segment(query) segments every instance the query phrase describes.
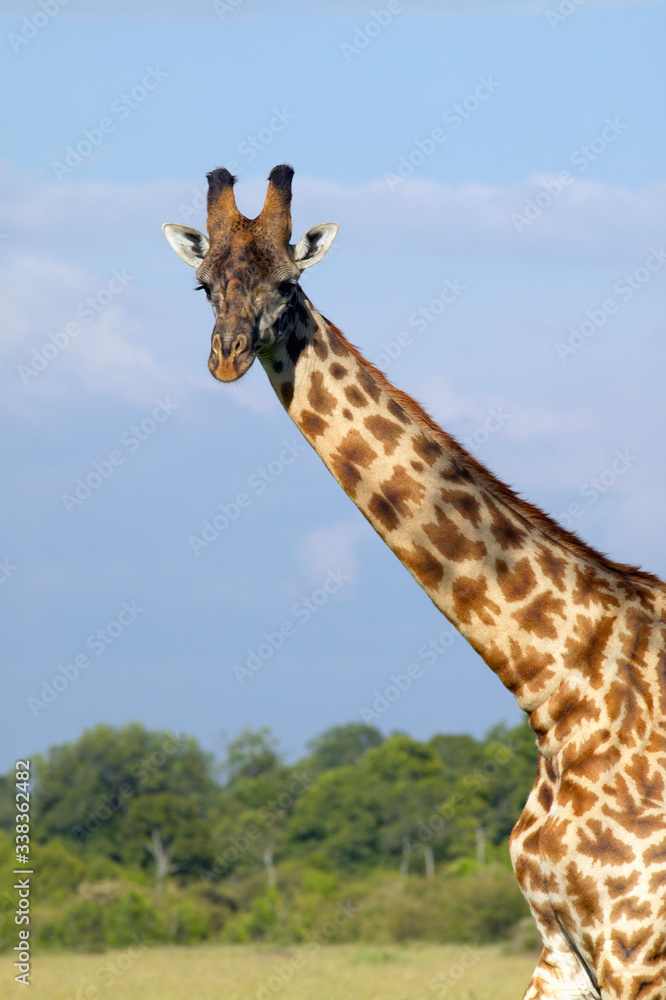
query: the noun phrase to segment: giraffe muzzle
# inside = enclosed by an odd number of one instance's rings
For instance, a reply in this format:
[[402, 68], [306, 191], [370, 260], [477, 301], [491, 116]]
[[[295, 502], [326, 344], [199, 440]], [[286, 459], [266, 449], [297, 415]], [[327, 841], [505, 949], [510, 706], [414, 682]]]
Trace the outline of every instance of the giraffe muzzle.
[[241, 333], [236, 333], [230, 336], [214, 332], [212, 339], [208, 366], [211, 373], [217, 380], [224, 382], [234, 382], [243, 376], [251, 366], [255, 358], [255, 352], [253, 348], [251, 336]]

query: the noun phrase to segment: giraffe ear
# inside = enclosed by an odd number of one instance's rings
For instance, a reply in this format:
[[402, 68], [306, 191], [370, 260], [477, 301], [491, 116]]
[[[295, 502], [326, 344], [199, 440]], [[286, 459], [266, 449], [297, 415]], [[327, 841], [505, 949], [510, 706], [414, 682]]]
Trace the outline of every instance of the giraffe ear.
[[163, 225], [163, 231], [168, 241], [181, 259], [191, 266], [198, 268], [202, 262], [209, 248], [208, 238], [202, 233], [195, 229], [183, 225], [167, 223]]
[[338, 232], [338, 225], [333, 223], [325, 223], [309, 229], [292, 249], [294, 262], [301, 270], [315, 264], [326, 254]]

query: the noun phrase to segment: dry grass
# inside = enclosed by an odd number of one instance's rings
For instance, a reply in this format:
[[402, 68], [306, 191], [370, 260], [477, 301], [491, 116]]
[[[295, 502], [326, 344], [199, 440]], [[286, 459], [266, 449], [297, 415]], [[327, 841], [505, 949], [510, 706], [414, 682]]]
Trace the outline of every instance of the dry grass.
[[6, 953], [0, 957], [0, 1000], [29, 995], [30, 1000], [517, 1000], [522, 996], [537, 959], [533, 954], [503, 954], [499, 947], [477, 948], [451, 945], [373, 946], [347, 945], [323, 947], [315, 953], [308, 946], [273, 949], [248, 946], [208, 945], [203, 946], [118, 950], [99, 955], [46, 954], [34, 957], [29, 991], [14, 982], [13, 958]]

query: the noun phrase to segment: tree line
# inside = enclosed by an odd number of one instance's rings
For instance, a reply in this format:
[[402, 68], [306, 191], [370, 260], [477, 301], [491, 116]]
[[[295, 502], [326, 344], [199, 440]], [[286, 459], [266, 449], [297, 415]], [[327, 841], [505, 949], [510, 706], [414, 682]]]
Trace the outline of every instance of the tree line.
[[[433, 906], [445, 880], [483, 873], [486, 879], [509, 877], [507, 839], [533, 783], [537, 756], [533, 734], [525, 722], [515, 727], [496, 726], [481, 740], [468, 735], [439, 734], [424, 743], [402, 733], [384, 734], [367, 722], [335, 726], [312, 739], [303, 758], [289, 764], [269, 729], [245, 730], [229, 743], [221, 762], [204, 752], [194, 738], [178, 733], [151, 731], [136, 723], [117, 728], [101, 724], [33, 759], [32, 828], [36, 866], [42, 858], [41, 897], [45, 903], [43, 940], [76, 945], [78, 931], [60, 929], [61, 913], [104, 903], [99, 894], [134, 899], [135, 907], [165, 906], [179, 904], [207, 913], [208, 936], [224, 928], [238, 940], [295, 934], [326, 899], [341, 898], [351, 885], [359, 898], [381, 895], [389, 884], [404, 883], [406, 893], [433, 893]], [[0, 854], [11, 852], [13, 821], [13, 777], [0, 778]], [[524, 911], [512, 888], [511, 918], [518, 919]], [[104, 944], [109, 934], [99, 930]]]

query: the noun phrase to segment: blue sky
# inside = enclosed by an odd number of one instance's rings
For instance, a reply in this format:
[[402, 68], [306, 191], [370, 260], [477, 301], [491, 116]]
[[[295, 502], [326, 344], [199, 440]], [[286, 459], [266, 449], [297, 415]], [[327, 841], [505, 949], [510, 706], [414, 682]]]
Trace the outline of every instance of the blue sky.
[[[192, 733], [217, 754], [243, 726], [270, 725], [292, 758], [324, 727], [370, 716], [386, 732], [399, 728], [424, 739], [438, 730], [482, 733], [495, 722], [520, 718], [512, 698], [461, 638], [432, 656], [446, 622], [361, 517], [281, 410], [258, 364], [234, 387], [213, 382], [206, 368], [213, 314], [160, 232], [165, 220], [203, 227], [204, 173], [218, 165], [233, 165], [241, 211], [257, 214], [272, 165], [294, 164], [294, 235], [322, 221], [337, 221], [341, 231], [330, 254], [302, 280], [315, 305], [500, 476], [611, 555], [664, 574], [664, 220], [664, 3], [524, 2], [280, 3], [163, 2], [36, 4], [0, 2], [3, 93], [0, 174], [3, 531], [0, 543], [0, 604], [6, 724], [2, 728], [0, 766], [78, 735], [87, 725], [133, 721]], [[385, 690], [413, 662], [423, 670], [394, 703], [382, 701]], [[240, 684], [236, 667], [263, 654], [262, 667]], [[239, 492], [250, 501], [234, 518]]]

